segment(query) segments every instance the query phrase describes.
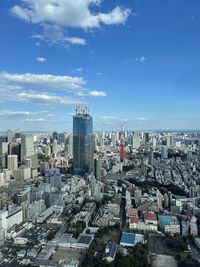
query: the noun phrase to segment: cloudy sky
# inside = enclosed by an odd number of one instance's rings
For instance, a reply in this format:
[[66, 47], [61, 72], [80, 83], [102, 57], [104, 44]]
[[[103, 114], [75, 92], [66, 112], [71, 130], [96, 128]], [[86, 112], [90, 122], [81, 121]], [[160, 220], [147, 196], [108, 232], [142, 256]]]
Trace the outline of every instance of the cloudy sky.
[[200, 129], [200, 0], [194, 0], [98, 0], [0, 0], [0, 30], [1, 34], [0, 49], [0, 131], [16, 127], [25, 130], [49, 130], [70, 131], [72, 127], [72, 118], [76, 105], [87, 102], [90, 106], [94, 120], [95, 130], [111, 129], [115, 130], [120, 128], [122, 119], [127, 129]]

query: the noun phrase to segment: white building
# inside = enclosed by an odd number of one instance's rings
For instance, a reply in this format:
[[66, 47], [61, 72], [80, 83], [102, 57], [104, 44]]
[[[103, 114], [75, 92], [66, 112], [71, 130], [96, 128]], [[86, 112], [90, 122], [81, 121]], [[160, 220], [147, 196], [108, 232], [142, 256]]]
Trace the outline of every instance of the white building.
[[18, 168], [18, 156], [16, 155], [8, 155], [7, 158], [8, 169], [13, 170], [17, 170]]
[[21, 224], [23, 220], [22, 210], [21, 207], [16, 207], [10, 212], [9, 212], [6, 210], [1, 210], [0, 213], [0, 225], [3, 230], [3, 231], [6, 236], [7, 231], [8, 231], [15, 225]]
[[140, 136], [139, 132], [134, 132], [133, 139], [132, 138], [133, 142], [132, 140], [133, 144], [133, 148], [135, 149], [138, 149], [140, 146]]
[[20, 180], [26, 180], [31, 178], [31, 169], [27, 167], [23, 166], [20, 166], [18, 169], [13, 171], [13, 175], [15, 179]]
[[27, 157], [31, 157], [34, 156], [34, 140], [33, 135], [27, 134], [25, 134], [21, 136], [21, 158], [22, 160]]
[[162, 145], [161, 148], [161, 158], [164, 159], [168, 159], [168, 147], [166, 145]]

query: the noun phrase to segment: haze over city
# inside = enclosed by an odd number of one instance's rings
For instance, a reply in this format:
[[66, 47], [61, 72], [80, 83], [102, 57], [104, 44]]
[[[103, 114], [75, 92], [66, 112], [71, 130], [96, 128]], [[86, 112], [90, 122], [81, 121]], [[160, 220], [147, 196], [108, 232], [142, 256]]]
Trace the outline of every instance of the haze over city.
[[126, 129], [131, 130], [146, 129], [150, 130], [169, 129], [199, 129], [200, 117], [199, 99], [200, 95], [200, 57], [199, 53], [200, 37], [199, 33], [200, 19], [200, 4], [198, 0], [185, 1], [179, 0], [159, 1], [132, 0], [104, 1], [95, 0], [81, 1], [46, 1], [34, 0], [30, 1], [20, 0], [7, 1], [2, 0], [0, 4], [0, 28], [1, 32], [0, 55], [0, 116], [1, 130], [7, 130], [11, 125], [26, 131], [33, 130], [51, 131], [55, 130], [72, 131], [72, 116], [78, 103], [88, 103], [91, 108], [94, 121], [94, 130], [119, 130], [122, 119]]

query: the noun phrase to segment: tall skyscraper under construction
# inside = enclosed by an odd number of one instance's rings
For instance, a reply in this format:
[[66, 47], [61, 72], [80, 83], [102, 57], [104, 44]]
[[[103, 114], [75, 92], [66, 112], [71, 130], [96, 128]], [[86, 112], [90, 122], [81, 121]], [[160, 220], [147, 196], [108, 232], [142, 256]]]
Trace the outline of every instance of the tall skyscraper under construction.
[[76, 109], [76, 113], [73, 118], [73, 160], [74, 168], [75, 172], [85, 172], [89, 173], [93, 171], [94, 161], [95, 140], [93, 132], [93, 121], [88, 107], [86, 106], [80, 106]]

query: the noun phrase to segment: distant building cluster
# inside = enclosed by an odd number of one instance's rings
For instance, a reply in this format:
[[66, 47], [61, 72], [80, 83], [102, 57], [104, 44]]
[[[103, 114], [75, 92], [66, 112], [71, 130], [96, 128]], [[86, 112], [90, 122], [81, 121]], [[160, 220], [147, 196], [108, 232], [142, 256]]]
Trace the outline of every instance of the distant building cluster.
[[113, 131], [93, 132], [93, 120], [88, 107], [78, 107], [73, 118], [73, 133], [43, 132], [22, 132], [18, 129], [10, 129], [5, 133], [0, 133], [0, 265], [5, 267], [7, 263], [12, 263], [16, 266], [59, 266], [78, 267], [91, 247], [95, 250], [93, 256], [103, 261], [114, 262], [117, 254], [123, 255], [129, 255], [131, 249], [137, 249], [139, 243], [144, 248], [151, 245], [151, 238], [164, 238], [170, 236], [181, 238], [186, 241], [192, 239], [197, 251], [199, 247], [200, 191], [200, 134], [193, 132], [138, 132], [126, 131], [122, 126], [118, 132]]

